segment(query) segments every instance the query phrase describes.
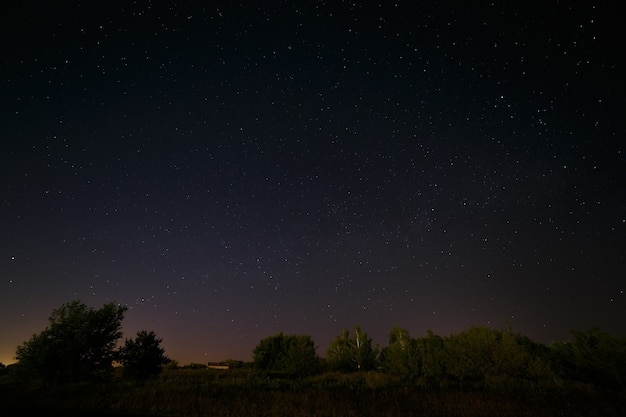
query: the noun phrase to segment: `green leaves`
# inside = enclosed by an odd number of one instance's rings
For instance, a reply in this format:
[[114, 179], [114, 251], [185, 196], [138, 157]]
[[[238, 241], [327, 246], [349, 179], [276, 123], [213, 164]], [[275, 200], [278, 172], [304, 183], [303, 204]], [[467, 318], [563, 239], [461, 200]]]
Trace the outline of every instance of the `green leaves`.
[[263, 370], [279, 371], [291, 375], [297, 375], [301, 376], [311, 374], [315, 372], [319, 369], [319, 359], [316, 353], [316, 348], [310, 336], [306, 335], [289, 335], [281, 333], [276, 335], [267, 337], [260, 341], [253, 351], [253, 362], [256, 367]]
[[585, 331], [572, 330], [573, 340], [565, 342], [552, 344], [550, 347], [552, 351], [554, 360], [560, 372], [567, 378], [590, 382], [595, 384], [617, 388], [624, 390], [626, 386], [626, 337], [619, 338], [606, 333], [596, 327]]
[[331, 342], [327, 351], [327, 358], [329, 366], [339, 370], [348, 371], [365, 370], [374, 369], [376, 365], [377, 355], [377, 351], [372, 348], [372, 341], [366, 333], [362, 331], [359, 325], [355, 325], [352, 336], [347, 329], [343, 329], [341, 334], [337, 338]]

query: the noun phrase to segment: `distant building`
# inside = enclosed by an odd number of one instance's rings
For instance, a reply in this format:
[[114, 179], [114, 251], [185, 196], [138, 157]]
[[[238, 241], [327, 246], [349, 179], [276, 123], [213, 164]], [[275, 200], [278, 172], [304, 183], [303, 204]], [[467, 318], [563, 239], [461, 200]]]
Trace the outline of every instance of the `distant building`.
[[209, 369], [215, 369], [224, 370], [228, 370], [229, 368], [229, 366], [227, 365], [215, 364], [209, 363], [208, 366]]

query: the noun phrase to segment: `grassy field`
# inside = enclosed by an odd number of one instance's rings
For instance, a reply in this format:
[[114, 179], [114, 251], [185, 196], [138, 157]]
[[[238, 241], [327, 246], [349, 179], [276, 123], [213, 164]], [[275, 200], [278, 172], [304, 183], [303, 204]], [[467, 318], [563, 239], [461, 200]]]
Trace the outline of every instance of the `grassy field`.
[[164, 371], [158, 379], [142, 384], [131, 383], [118, 378], [107, 384], [80, 384], [52, 387], [17, 385], [7, 375], [0, 378], [0, 413], [3, 417], [22, 416], [27, 411], [38, 415], [95, 416], [174, 416], [227, 417], [235, 416], [258, 417], [311, 416], [324, 417], [375, 416], [380, 417], [513, 416], [626, 417], [626, 393], [602, 390], [589, 385], [578, 384], [543, 386], [524, 384], [519, 381], [500, 381], [496, 384], [458, 387], [439, 383], [411, 383], [377, 372], [350, 373], [327, 373], [303, 379], [292, 379], [251, 370], [172, 369]]

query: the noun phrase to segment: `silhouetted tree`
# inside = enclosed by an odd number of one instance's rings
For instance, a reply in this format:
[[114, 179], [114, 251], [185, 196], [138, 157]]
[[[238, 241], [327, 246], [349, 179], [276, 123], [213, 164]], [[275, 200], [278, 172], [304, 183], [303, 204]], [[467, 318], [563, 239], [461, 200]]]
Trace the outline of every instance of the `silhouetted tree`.
[[38, 378], [48, 383], [107, 377], [111, 375], [117, 340], [121, 337], [121, 322], [127, 308], [113, 303], [106, 304], [97, 311], [76, 300], [65, 304], [53, 311], [49, 319], [49, 326], [40, 333], [33, 335], [31, 339], [17, 348], [16, 355], [21, 375]]
[[319, 360], [314, 343], [310, 336], [306, 335], [293, 335], [285, 334], [281, 333], [262, 339], [253, 351], [253, 363], [256, 368], [264, 370], [280, 371], [290, 375], [294, 375], [302, 376], [311, 374], [319, 370]]
[[163, 365], [167, 364], [169, 360], [164, 354], [164, 350], [160, 345], [163, 339], [157, 339], [155, 332], [142, 330], [138, 331], [135, 339], [126, 339], [124, 344], [119, 351], [119, 360], [123, 367], [124, 375], [133, 379], [140, 380], [146, 380], [161, 373]]

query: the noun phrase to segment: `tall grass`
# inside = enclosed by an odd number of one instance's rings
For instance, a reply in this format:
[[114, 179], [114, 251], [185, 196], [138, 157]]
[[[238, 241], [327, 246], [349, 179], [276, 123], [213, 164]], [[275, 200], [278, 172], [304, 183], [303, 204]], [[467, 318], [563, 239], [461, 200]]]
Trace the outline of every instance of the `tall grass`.
[[7, 415], [1, 410], [67, 410], [116, 414], [120, 413], [157, 416], [228, 417], [240, 416], [251, 417], [353, 417], [373, 416], [380, 417], [481, 417], [603, 416], [626, 416], [626, 397], [624, 393], [602, 390], [583, 384], [566, 384], [546, 386], [505, 383], [460, 388], [440, 383], [435, 385], [421, 384], [376, 372], [350, 373], [328, 373], [301, 379], [290, 379], [277, 374], [257, 372], [248, 369], [234, 370], [193, 370], [177, 369], [164, 371], [158, 378], [142, 384], [132, 383], [119, 378], [107, 384], [79, 384], [56, 387], [19, 386], [7, 378], [0, 381], [0, 415]]

